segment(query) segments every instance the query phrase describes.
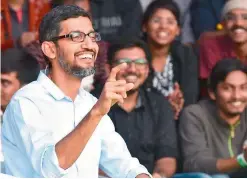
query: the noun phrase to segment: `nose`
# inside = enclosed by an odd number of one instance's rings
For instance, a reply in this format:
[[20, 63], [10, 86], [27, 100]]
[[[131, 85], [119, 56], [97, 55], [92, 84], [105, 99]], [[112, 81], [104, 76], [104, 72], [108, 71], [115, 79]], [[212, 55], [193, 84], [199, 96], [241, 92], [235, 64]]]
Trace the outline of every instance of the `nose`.
[[239, 89], [235, 89], [233, 92], [233, 96], [235, 100], [237, 100], [241, 99], [241, 90]]
[[86, 36], [83, 42], [82, 43], [82, 48], [93, 49], [95, 41], [94, 43], [89, 36]]
[[128, 64], [128, 68], [127, 68], [129, 72], [135, 72], [136, 70], [136, 66], [134, 62], [132, 62]]
[[241, 16], [237, 16], [235, 22], [235, 24], [239, 26], [243, 26], [244, 25], [244, 21], [242, 17]]

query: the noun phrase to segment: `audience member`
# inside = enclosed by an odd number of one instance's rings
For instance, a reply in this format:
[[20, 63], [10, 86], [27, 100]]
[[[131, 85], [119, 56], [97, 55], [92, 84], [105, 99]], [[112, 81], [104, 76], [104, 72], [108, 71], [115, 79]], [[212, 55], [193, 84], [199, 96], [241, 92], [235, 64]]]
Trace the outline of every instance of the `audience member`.
[[204, 172], [210, 174], [227, 173], [232, 177], [247, 177], [247, 145], [244, 145], [244, 142], [247, 138], [247, 111], [246, 107], [247, 101], [247, 67], [238, 60], [236, 59], [225, 59], [218, 62], [213, 69], [209, 79], [208, 87], [210, 99], [200, 101], [196, 104], [191, 105], [185, 108], [181, 116], [180, 127], [180, 131], [182, 142], [182, 148], [184, 159], [183, 167], [186, 172]]
[[153, 82], [153, 87], [160, 91], [164, 96], [169, 98], [169, 100], [172, 105], [175, 112], [175, 118], [177, 118], [180, 112], [184, 105], [192, 104], [197, 101], [198, 91], [198, 74], [197, 59], [191, 47], [186, 46], [174, 40], [180, 34], [179, 19], [179, 10], [177, 4], [172, 1], [156, 0], [151, 3], [144, 14], [143, 21], [143, 30], [145, 34], [145, 38], [148, 44], [152, 54], [152, 66], [155, 72]]
[[222, 16], [224, 24], [224, 28], [226, 32], [225, 34], [220, 33], [218, 34], [212, 33], [214, 34], [207, 33], [201, 37], [199, 41], [200, 55], [200, 77], [202, 84], [202, 88], [205, 88], [207, 79], [211, 71], [214, 66], [220, 59], [227, 58], [237, 58], [241, 60], [246, 63], [247, 57], [247, 17], [246, 19], [247, 13], [247, 0], [231, 0], [226, 3], [222, 12]]
[[220, 30], [224, 29], [221, 23], [221, 12], [223, 7], [227, 0], [192, 0], [191, 9], [190, 7], [191, 17], [191, 24], [195, 39], [195, 40], [199, 39], [200, 35], [204, 32], [211, 31]]
[[[1, 113], [5, 112], [6, 107], [10, 101], [15, 92], [22, 87], [27, 84], [37, 79], [40, 69], [38, 63], [35, 58], [26, 52], [22, 50], [18, 49], [8, 49], [1, 54]], [[1, 138], [0, 141], [0, 162], [1, 168], [0, 173], [5, 173], [4, 158], [2, 154]], [[2, 125], [2, 114], [1, 116], [1, 122], [0, 126], [3, 126]], [[0, 128], [0, 135], [1, 133], [1, 127]]]
[[151, 176], [143, 165], [141, 165], [137, 159], [131, 157], [124, 141], [119, 134], [115, 132], [113, 123], [107, 115], [112, 105], [116, 103], [122, 103], [128, 92], [134, 85], [121, 80], [116, 80], [116, 75], [123, 68], [127, 68], [126, 64], [119, 65], [112, 70], [106, 83], [99, 100], [98, 100], [81, 88], [81, 79], [94, 73], [94, 62], [96, 59], [98, 51], [98, 46], [96, 42], [100, 40], [100, 34], [94, 31], [90, 17], [87, 12], [75, 5], [61, 5], [51, 10], [42, 20], [39, 31], [42, 50], [45, 55], [50, 68], [40, 72], [37, 80], [18, 91], [12, 99], [3, 116], [2, 137], [3, 151], [6, 162], [6, 170], [7, 174], [25, 178], [40, 177], [73, 177], [98, 178], [98, 169], [101, 168], [108, 176], [118, 178], [128, 177], [146, 178]]
[[103, 41], [111, 42], [120, 36], [130, 35], [133, 36], [139, 36], [141, 32], [141, 26], [142, 8], [140, 4], [139, 0], [65, 0], [65, 3], [76, 4], [84, 9], [91, 14], [95, 30], [101, 34]]
[[8, 49], [1, 54], [1, 110], [4, 112], [14, 93], [22, 87], [27, 84], [32, 82], [36, 80], [40, 71], [39, 65], [36, 59], [31, 55], [23, 50], [17, 49]]
[[19, 47], [23, 47], [30, 43], [38, 38], [38, 29], [41, 19], [50, 9], [50, 1], [46, 0], [2, 0], [1, 3], [1, 49], [4, 50], [8, 48]]
[[117, 74], [116, 79], [120, 80], [124, 80], [128, 83], [133, 83], [134, 87], [129, 91], [126, 99], [121, 104], [113, 106], [110, 111], [109, 114], [115, 126], [116, 131], [123, 137], [132, 156], [137, 157], [142, 165], [143, 164], [154, 177], [172, 177], [176, 171], [176, 158], [178, 157], [176, 132], [175, 123], [173, 119], [173, 112], [168, 100], [164, 100], [161, 94], [148, 86], [149, 67], [151, 64], [151, 55], [147, 46], [144, 41], [132, 38], [126, 38], [117, 41], [109, 47], [108, 55], [111, 68], [123, 63], [127, 63], [129, 68], [122, 70]]

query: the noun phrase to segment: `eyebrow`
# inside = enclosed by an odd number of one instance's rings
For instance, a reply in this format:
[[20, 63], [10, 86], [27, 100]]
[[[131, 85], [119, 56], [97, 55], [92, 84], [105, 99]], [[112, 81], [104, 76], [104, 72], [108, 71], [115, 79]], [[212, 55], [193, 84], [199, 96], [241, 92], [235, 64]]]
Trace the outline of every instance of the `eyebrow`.
[[[86, 33], [80, 30], [73, 30], [68, 33], [77, 32], [81, 32]], [[86, 34], [93, 32], [95, 32], [95, 30], [91, 30], [87, 33]]]

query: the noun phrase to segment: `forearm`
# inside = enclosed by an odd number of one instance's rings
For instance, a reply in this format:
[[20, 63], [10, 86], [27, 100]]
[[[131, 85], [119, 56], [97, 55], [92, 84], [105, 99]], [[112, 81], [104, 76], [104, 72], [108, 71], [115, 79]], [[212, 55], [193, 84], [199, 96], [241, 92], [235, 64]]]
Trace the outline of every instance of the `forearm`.
[[59, 164], [61, 168], [66, 169], [73, 165], [74, 161], [75, 162], [86, 145], [100, 121], [103, 116], [99, 115], [97, 112], [97, 110], [93, 108], [86, 116], [77, 126], [73, 131], [66, 136], [55, 145], [55, 150], [58, 158]]
[[216, 164], [217, 170], [220, 172], [218, 173], [230, 172], [232, 171], [240, 168], [240, 165], [238, 163], [236, 158], [232, 158], [228, 159], [218, 159]]

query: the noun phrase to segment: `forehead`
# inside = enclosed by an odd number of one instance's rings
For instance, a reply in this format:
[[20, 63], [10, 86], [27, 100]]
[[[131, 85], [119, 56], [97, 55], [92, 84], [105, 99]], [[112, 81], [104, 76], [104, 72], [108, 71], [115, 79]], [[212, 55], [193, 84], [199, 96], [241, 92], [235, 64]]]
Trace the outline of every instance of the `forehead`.
[[4, 80], [2, 79], [7, 80], [13, 80], [17, 79], [17, 72], [11, 72], [9, 73], [1, 73], [1, 79]]
[[227, 14], [246, 14], [247, 12], [247, 10], [246, 9], [242, 9], [236, 8], [238, 9], [234, 9]]
[[241, 85], [247, 83], [247, 76], [244, 72], [240, 71], [232, 71], [234, 72], [230, 72], [227, 76], [224, 82], [232, 85], [237, 85], [235, 86]]
[[115, 58], [115, 59], [124, 58], [134, 59], [139, 58], [146, 58], [146, 57], [145, 53], [143, 49], [139, 47], [130, 47], [132, 48], [128, 48], [122, 49], [117, 52], [116, 51]]
[[175, 20], [175, 17], [173, 13], [169, 10], [164, 8], [159, 8], [157, 9], [153, 12], [152, 17], [155, 17], [153, 16], [158, 17], [156, 16], [161, 17], [174, 18]]
[[79, 16], [81, 17], [71, 18], [70, 18], [61, 22], [60, 25], [60, 30], [61, 28], [60, 34], [64, 34], [68, 33], [72, 31], [80, 31], [85, 33], [89, 33], [89, 32], [94, 30], [92, 24], [91, 20], [87, 17], [85, 17]]

